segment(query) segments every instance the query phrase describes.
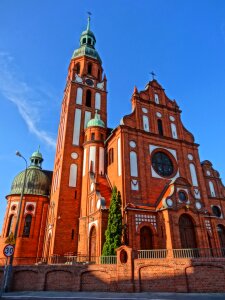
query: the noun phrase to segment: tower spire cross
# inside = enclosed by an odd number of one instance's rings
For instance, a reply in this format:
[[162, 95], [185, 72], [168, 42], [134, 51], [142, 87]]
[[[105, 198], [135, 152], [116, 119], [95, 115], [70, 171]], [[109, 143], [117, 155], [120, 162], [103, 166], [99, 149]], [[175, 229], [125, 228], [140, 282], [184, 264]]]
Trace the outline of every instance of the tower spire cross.
[[156, 76], [156, 74], [152, 71], [150, 74], [152, 75], [152, 79], [154, 80]]

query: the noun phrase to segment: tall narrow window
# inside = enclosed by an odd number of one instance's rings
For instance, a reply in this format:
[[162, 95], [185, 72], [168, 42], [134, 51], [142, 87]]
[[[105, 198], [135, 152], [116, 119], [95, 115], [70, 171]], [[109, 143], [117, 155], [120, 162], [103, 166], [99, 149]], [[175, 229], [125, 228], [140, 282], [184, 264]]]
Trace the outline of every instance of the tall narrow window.
[[91, 45], [91, 38], [88, 38], [88, 44]]
[[213, 182], [209, 181], [209, 185], [210, 191], [211, 196], [214, 197], [216, 196], [214, 187]]
[[31, 215], [27, 215], [25, 219], [24, 227], [23, 232], [23, 237], [29, 237], [30, 233], [31, 225], [32, 221], [32, 217]]
[[87, 90], [86, 93], [86, 105], [87, 107], [91, 107], [91, 90]]
[[88, 67], [87, 73], [91, 75], [92, 73], [92, 64], [90, 63], [89, 62]]
[[71, 164], [70, 169], [69, 184], [70, 187], [76, 187], [77, 177], [77, 164]]
[[9, 218], [7, 231], [6, 236], [8, 237], [12, 230], [13, 223], [14, 219], [14, 215], [12, 214]]
[[82, 104], [82, 100], [83, 92], [82, 88], [78, 87], [80, 88], [77, 88], [77, 90], [76, 103], [81, 105]]
[[95, 139], [95, 133], [91, 133], [91, 140], [94, 141]]
[[136, 152], [132, 151], [130, 153], [130, 172], [131, 176], [137, 177], [138, 175], [137, 160], [137, 156]]
[[162, 120], [160, 119], [157, 120], [158, 127], [158, 131], [159, 135], [163, 136], [163, 127]]
[[159, 104], [159, 98], [158, 94], [155, 94], [154, 97], [155, 103]]
[[149, 121], [148, 117], [144, 115], [143, 118], [143, 129], [148, 132], [150, 131], [149, 128]]
[[95, 96], [95, 109], [96, 109], [100, 110], [101, 106], [101, 97], [100, 93], [96, 93]]
[[189, 166], [191, 175], [192, 182], [193, 186], [198, 186], [197, 174], [196, 173], [195, 165], [191, 163]]
[[80, 63], [77, 63], [76, 66], [76, 70], [77, 74], [80, 74]]

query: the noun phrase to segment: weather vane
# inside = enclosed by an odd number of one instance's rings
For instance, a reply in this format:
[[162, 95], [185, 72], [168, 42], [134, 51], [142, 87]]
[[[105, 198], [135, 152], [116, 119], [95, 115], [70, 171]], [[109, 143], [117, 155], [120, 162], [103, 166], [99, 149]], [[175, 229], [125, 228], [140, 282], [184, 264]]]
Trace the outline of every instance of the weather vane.
[[153, 81], [154, 80], [156, 75], [153, 71], [150, 73], [152, 76]]

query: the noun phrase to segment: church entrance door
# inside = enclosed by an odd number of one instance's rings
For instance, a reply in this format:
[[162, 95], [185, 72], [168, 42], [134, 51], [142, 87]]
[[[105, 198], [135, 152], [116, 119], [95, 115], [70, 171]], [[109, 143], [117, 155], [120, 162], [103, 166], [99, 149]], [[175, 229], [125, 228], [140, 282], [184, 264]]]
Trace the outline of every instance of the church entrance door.
[[96, 228], [94, 227], [93, 226], [90, 233], [89, 246], [89, 260], [91, 261], [95, 261], [96, 259]]
[[145, 226], [141, 228], [140, 233], [140, 249], [143, 250], [149, 250], [153, 249], [153, 243], [152, 232], [150, 228], [146, 226]]
[[184, 214], [183, 216], [182, 214], [179, 220], [179, 229], [180, 233], [181, 247], [185, 249], [190, 248], [197, 248], [196, 238], [195, 233], [194, 225], [193, 222], [189, 216]]

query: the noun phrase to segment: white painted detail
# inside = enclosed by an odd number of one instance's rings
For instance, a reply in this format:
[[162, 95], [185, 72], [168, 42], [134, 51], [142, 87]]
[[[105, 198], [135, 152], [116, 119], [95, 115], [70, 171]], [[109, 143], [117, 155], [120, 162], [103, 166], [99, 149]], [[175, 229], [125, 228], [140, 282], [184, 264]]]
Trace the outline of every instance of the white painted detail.
[[212, 181], [209, 181], [209, 185], [210, 191], [211, 196], [214, 197], [216, 196], [214, 186]]
[[91, 188], [91, 191], [94, 191], [95, 183], [93, 181], [91, 184], [90, 190]]
[[172, 116], [170, 116], [169, 118], [173, 123], [175, 120], [176, 119]]
[[176, 161], [177, 161], [177, 157], [176, 150], [164, 147], [161, 147], [153, 145], [149, 145], [149, 150], [150, 154], [156, 149], [164, 149], [168, 151], [172, 154]]
[[198, 201], [195, 203], [195, 207], [199, 210], [202, 208], [202, 204]]
[[76, 109], [75, 112], [74, 128], [73, 135], [73, 145], [79, 145], [80, 133], [81, 117], [81, 111], [80, 109]]
[[159, 98], [158, 94], [154, 94], [154, 99], [156, 104], [159, 104]]
[[97, 84], [97, 88], [98, 88], [102, 90], [104, 90], [104, 82], [104, 81]]
[[199, 190], [195, 188], [194, 190], [194, 194], [196, 199], [200, 199], [201, 198], [200, 191]]
[[75, 74], [75, 81], [81, 83], [82, 83], [83, 80], [82, 79], [79, 75]]
[[101, 106], [101, 94], [97, 92], [95, 95], [95, 109], [96, 109], [100, 110]]
[[71, 153], [71, 158], [73, 159], [77, 159], [78, 158], [78, 154], [76, 152], [72, 152], [74, 153]]
[[101, 147], [99, 149], [99, 174], [102, 174], [103, 176], [104, 172], [104, 149], [105, 148]]
[[176, 139], [178, 138], [177, 133], [176, 125], [173, 123], [171, 123], [171, 128], [172, 136], [175, 140]]
[[84, 127], [85, 130], [87, 126], [87, 124], [91, 118], [91, 112], [89, 111], [85, 111]]
[[87, 149], [84, 149], [83, 163], [83, 176], [85, 176], [86, 172], [86, 163]]
[[149, 120], [147, 116], [145, 115], [143, 115], [143, 129], [148, 132], [150, 131], [149, 126]]
[[89, 161], [89, 171], [91, 167], [91, 163], [92, 164], [93, 172], [95, 172], [96, 155], [96, 146], [90, 146]]
[[159, 112], [157, 112], [156, 115], [157, 117], [161, 118], [162, 116], [163, 115]]
[[188, 158], [189, 160], [193, 160], [193, 155], [192, 154], [188, 154]]
[[138, 180], [132, 179], [131, 182], [131, 190], [133, 190], [138, 191], [139, 189], [139, 187]]
[[118, 138], [117, 143], [117, 151], [118, 165], [118, 176], [121, 176], [121, 138]]
[[195, 165], [192, 163], [190, 163], [189, 168], [190, 168], [190, 172], [193, 186], [198, 186], [198, 182], [196, 172]]
[[138, 173], [137, 160], [137, 156], [136, 152], [132, 151], [130, 153], [130, 175], [134, 177], [138, 177]]
[[168, 207], [172, 207], [173, 205], [173, 200], [169, 198], [167, 198], [166, 201], [166, 203]]
[[83, 89], [79, 87], [77, 89], [76, 104], [80, 104], [81, 106], [82, 102]]
[[90, 235], [90, 231], [93, 225], [96, 225], [96, 230], [98, 226], [98, 220], [96, 220], [94, 221], [89, 223], [88, 226], [88, 231]]
[[143, 107], [142, 110], [143, 113], [148, 113], [148, 109], [147, 109]]
[[[28, 213], [34, 215], [35, 215], [36, 207], [36, 202], [26, 202], [26, 204], [24, 214], [25, 215]], [[31, 205], [35, 208], [31, 211], [27, 209], [29, 205]]]
[[211, 174], [209, 170], [207, 170], [206, 173], [209, 177]]
[[134, 141], [130, 141], [129, 144], [131, 148], [135, 148], [136, 146], [136, 142]]
[[157, 230], [157, 226], [156, 217], [155, 215], [149, 215], [135, 214], [135, 217], [136, 231], [138, 227], [142, 222], [148, 222], [152, 225], [155, 230]]
[[77, 164], [71, 164], [70, 169], [69, 184], [70, 187], [76, 187], [77, 179]]

